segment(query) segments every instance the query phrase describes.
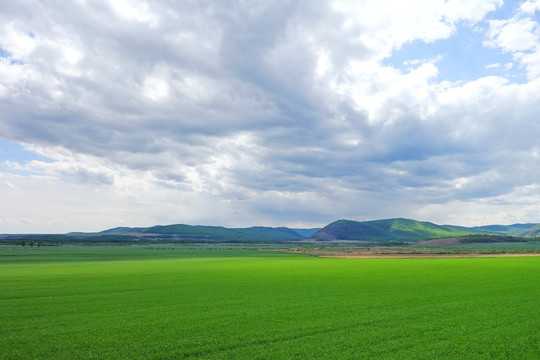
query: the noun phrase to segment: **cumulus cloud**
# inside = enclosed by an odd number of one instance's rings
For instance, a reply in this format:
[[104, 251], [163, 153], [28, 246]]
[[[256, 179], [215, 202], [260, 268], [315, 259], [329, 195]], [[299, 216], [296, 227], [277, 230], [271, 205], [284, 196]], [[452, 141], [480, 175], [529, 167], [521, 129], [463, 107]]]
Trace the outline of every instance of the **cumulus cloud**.
[[537, 11], [540, 10], [540, 1], [538, 0], [529, 0], [522, 2], [519, 8], [519, 9], [522, 13], [529, 14], [533, 14]]
[[[32, 2], [0, 5], [0, 137], [25, 144], [31, 150], [49, 159], [22, 162], [7, 158], [2, 173], [9, 183], [28, 189], [41, 189], [36, 177], [48, 180], [42, 191], [57, 192], [58, 197], [44, 197], [43, 204], [64, 198], [59, 192], [64, 185], [79, 202], [108, 215], [93, 227], [141, 222], [145, 224], [183, 222], [234, 225], [322, 225], [336, 218], [368, 218], [417, 215], [438, 222], [450, 215], [435, 203], [457, 208], [464, 202], [488, 202], [536, 185], [537, 171], [535, 163], [538, 104], [538, 25], [533, 17], [538, 2], [523, 2], [513, 18], [486, 21], [487, 14], [501, 6], [503, 1], [385, 1], [263, 2], [241, 1], [226, 2], [97, 1], [63, 4]], [[469, 26], [482, 22], [489, 25], [485, 45], [508, 53], [527, 70], [529, 82], [518, 85], [503, 77], [484, 77], [468, 83], [439, 81], [439, 54], [408, 65], [406, 72], [384, 64], [385, 60], [408, 42], [419, 41], [429, 44], [451, 38], [465, 22]], [[75, 191], [106, 193], [92, 200]], [[489, 59], [485, 67], [510, 67]], [[69, 213], [68, 203], [56, 208], [59, 213]], [[32, 221], [45, 221], [37, 209]], [[86, 224], [82, 214], [76, 224]], [[458, 223], [470, 221], [462, 215]], [[6, 185], [11, 195], [17, 190]], [[438, 209], [428, 214], [424, 208]]]
[[513, 58], [527, 70], [527, 75], [529, 79], [537, 78], [540, 74], [540, 25], [534, 15], [536, 11], [540, 9], [539, 1], [534, 2], [529, 1], [522, 3], [516, 15], [509, 19], [497, 20], [490, 20], [489, 37], [486, 41], [486, 45], [494, 48], [499, 48], [503, 51], [511, 54]]

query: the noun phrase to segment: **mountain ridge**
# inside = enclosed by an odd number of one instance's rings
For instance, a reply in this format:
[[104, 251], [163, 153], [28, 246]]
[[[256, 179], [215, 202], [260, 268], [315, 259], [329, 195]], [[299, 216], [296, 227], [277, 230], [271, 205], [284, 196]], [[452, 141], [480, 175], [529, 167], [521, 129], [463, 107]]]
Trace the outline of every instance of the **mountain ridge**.
[[147, 238], [160, 236], [196, 240], [231, 241], [235, 240], [242, 241], [273, 240], [301, 240], [310, 236], [321, 228], [304, 229], [306, 228], [299, 229], [284, 227], [275, 227], [255, 226], [244, 228], [229, 228], [221, 226], [196, 225], [178, 224], [172, 224], [170, 225], [158, 225], [145, 228], [122, 227], [118, 227], [102, 231], [99, 234], [133, 235]]
[[295, 229], [297, 228], [256, 226], [241, 228], [229, 228], [221, 226], [192, 225], [182, 224], [158, 225], [147, 227], [117, 227], [93, 233], [75, 232], [64, 234], [6, 234], [0, 235], [0, 239], [17, 239], [23, 237], [39, 239], [46, 238], [76, 242], [160, 242], [210, 242], [297, 241], [315, 242], [322, 241], [331, 242], [340, 240], [374, 243], [389, 242], [412, 243], [425, 240], [449, 238], [474, 235], [483, 235], [526, 238], [535, 238], [540, 237], [540, 224], [532, 223], [520, 223], [509, 225], [489, 225], [468, 227], [453, 225], [439, 225], [431, 222], [402, 218], [393, 218], [365, 221], [359, 221], [342, 219], [333, 222], [321, 228]]
[[[467, 227], [451, 225], [438, 225], [430, 222], [401, 218], [393, 218], [389, 219], [385, 219], [365, 221], [358, 221], [341, 219], [329, 224], [308, 238], [315, 241], [354, 240], [354, 241], [375, 242], [414, 242], [418, 241], [438, 238], [462, 236], [479, 234], [508, 236], [535, 237], [532, 235], [540, 233], [540, 226], [532, 223], [526, 224], [500, 225], [492, 225], [471, 227]], [[537, 227], [537, 232], [529, 232]]]

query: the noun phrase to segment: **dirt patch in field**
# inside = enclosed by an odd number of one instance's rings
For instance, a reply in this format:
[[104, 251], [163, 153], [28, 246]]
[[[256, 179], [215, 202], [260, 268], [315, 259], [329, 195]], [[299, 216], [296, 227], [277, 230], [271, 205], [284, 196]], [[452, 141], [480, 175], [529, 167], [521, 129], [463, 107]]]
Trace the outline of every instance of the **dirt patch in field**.
[[341, 247], [337, 248], [327, 247], [312, 248], [308, 247], [302, 248], [290, 248], [280, 250], [286, 253], [302, 254], [317, 257], [352, 258], [454, 258], [477, 257], [510, 257], [533, 256], [540, 256], [538, 249], [517, 249], [521, 251], [509, 251], [514, 249], [510, 249], [504, 250], [479, 248], [463, 249], [458, 249], [432, 248], [415, 248], [402, 246], [378, 247], [365, 246], [363, 247]]
[[540, 256], [540, 253], [528, 253], [516, 254], [512, 253], [496, 254], [429, 254], [423, 253], [425, 254], [333, 254], [319, 255], [320, 257], [343, 258], [367, 258], [371, 259], [376, 258], [448, 258], [491, 257], [521, 257]]

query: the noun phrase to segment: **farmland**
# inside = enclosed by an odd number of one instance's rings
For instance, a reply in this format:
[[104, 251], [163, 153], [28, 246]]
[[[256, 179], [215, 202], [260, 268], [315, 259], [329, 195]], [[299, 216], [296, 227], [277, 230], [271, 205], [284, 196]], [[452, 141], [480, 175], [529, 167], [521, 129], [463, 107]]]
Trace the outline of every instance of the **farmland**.
[[39, 358], [171, 358], [256, 359], [325, 358], [329, 359], [384, 358], [431, 359], [435, 358], [506, 359], [534, 359], [540, 357], [540, 283], [540, 257], [437, 259], [343, 259], [314, 257], [306, 255], [241, 249], [236, 246], [146, 248], [141, 246], [123, 247], [87, 247], [65, 246], [30, 249], [0, 248], [0, 357], [4, 359]]

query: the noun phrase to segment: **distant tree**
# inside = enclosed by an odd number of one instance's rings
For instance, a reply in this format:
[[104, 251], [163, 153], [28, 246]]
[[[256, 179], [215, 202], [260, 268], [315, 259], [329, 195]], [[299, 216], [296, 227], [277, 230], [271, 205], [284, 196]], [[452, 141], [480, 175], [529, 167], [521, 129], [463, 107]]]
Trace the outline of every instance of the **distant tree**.
[[35, 241], [31, 240], [30, 239], [29, 244], [32, 248], [34, 246], [34, 242]]

